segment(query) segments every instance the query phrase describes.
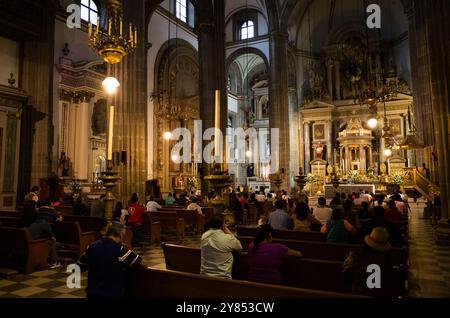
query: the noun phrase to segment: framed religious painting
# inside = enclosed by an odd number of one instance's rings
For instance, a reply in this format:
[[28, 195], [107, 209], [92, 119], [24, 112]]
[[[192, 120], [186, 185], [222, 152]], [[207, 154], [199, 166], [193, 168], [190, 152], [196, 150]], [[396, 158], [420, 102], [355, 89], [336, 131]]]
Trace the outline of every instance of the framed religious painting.
[[403, 136], [403, 123], [402, 118], [389, 118], [388, 121], [389, 126], [391, 127], [391, 132], [392, 132], [394, 136]]
[[313, 140], [316, 141], [324, 141], [326, 140], [325, 131], [325, 124], [323, 123], [316, 123], [314, 124], [313, 125]]

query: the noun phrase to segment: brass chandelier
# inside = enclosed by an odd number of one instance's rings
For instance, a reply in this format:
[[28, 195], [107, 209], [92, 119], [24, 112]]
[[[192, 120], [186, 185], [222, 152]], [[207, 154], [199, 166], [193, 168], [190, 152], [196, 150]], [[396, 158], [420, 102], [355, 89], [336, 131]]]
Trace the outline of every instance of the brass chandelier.
[[121, 0], [106, 0], [107, 13], [105, 19], [103, 19], [103, 27], [100, 27], [100, 18], [98, 18], [96, 29], [94, 31], [90, 22], [88, 40], [89, 46], [93, 49], [109, 64], [115, 64], [120, 62], [122, 58], [136, 49], [137, 45], [137, 27], [133, 27], [131, 23], [129, 23], [128, 28], [123, 29], [123, 19], [122, 4]]

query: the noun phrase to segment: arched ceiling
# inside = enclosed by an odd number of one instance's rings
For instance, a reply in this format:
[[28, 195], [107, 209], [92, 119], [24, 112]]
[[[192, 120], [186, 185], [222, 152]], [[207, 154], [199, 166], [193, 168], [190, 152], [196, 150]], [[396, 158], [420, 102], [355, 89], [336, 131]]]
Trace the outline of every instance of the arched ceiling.
[[[364, 30], [365, 13], [364, 0], [284, 0], [280, 15], [280, 22], [282, 26], [285, 22], [289, 35], [290, 41], [294, 42], [299, 49], [309, 50], [309, 41], [310, 33], [313, 43], [313, 50], [320, 48], [332, 41], [331, 35], [344, 26], [349, 24], [360, 25]], [[382, 25], [381, 34], [384, 40], [393, 40], [405, 33], [408, 29], [408, 22], [400, 0], [380, 0], [371, 2], [379, 4], [381, 8], [382, 18]], [[370, 0], [365, 3], [369, 4]]]
[[246, 8], [256, 9], [258, 11], [267, 19], [267, 11], [266, 7], [265, 2], [264, 0], [226, 0], [225, 7], [225, 19], [226, 21], [235, 13]]
[[252, 70], [261, 65], [265, 67], [265, 63], [263, 59], [258, 55], [252, 53], [248, 54], [243, 54], [236, 58], [232, 63], [237, 65], [240, 72], [240, 74], [241, 78], [245, 81], [247, 76]]

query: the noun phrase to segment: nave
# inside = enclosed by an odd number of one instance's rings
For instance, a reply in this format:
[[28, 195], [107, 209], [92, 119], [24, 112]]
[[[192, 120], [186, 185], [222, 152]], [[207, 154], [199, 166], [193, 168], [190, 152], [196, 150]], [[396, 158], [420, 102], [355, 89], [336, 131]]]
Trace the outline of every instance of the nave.
[[[450, 298], [450, 246], [439, 246], [435, 244], [430, 219], [422, 219], [422, 211], [419, 210], [410, 204], [412, 211], [409, 221], [409, 261], [410, 267], [408, 272], [409, 298]], [[0, 298], [28, 297], [33, 298], [86, 298], [85, 290], [87, 281], [87, 272], [82, 273], [81, 289], [69, 289], [66, 285], [67, 275], [65, 266], [58, 269], [38, 271], [28, 275], [20, 274], [8, 278], [0, 277]], [[145, 264], [153, 268], [160, 269], [166, 269], [163, 251], [158, 243], [152, 245], [146, 244], [141, 248], [134, 249], [143, 257]], [[182, 245], [190, 247], [200, 247], [200, 235], [186, 235]], [[167, 237], [167, 242], [177, 244], [175, 234]]]

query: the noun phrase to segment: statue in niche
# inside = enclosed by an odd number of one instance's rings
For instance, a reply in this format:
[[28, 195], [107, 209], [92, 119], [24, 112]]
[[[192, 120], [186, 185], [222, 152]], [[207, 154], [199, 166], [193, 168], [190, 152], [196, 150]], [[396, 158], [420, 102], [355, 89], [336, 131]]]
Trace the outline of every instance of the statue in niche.
[[58, 164], [58, 175], [61, 177], [69, 177], [70, 161], [68, 157], [67, 158], [65, 152], [61, 152], [61, 155]]
[[175, 178], [175, 188], [180, 189], [184, 189], [185, 187], [183, 176], [181, 174]]
[[107, 120], [107, 109], [106, 100], [102, 99], [95, 103], [92, 115], [91, 122], [91, 126], [93, 134], [94, 135], [101, 135], [106, 134]]
[[317, 145], [315, 153], [315, 158], [318, 159], [323, 159], [323, 151], [324, 149], [321, 143], [319, 142]]

